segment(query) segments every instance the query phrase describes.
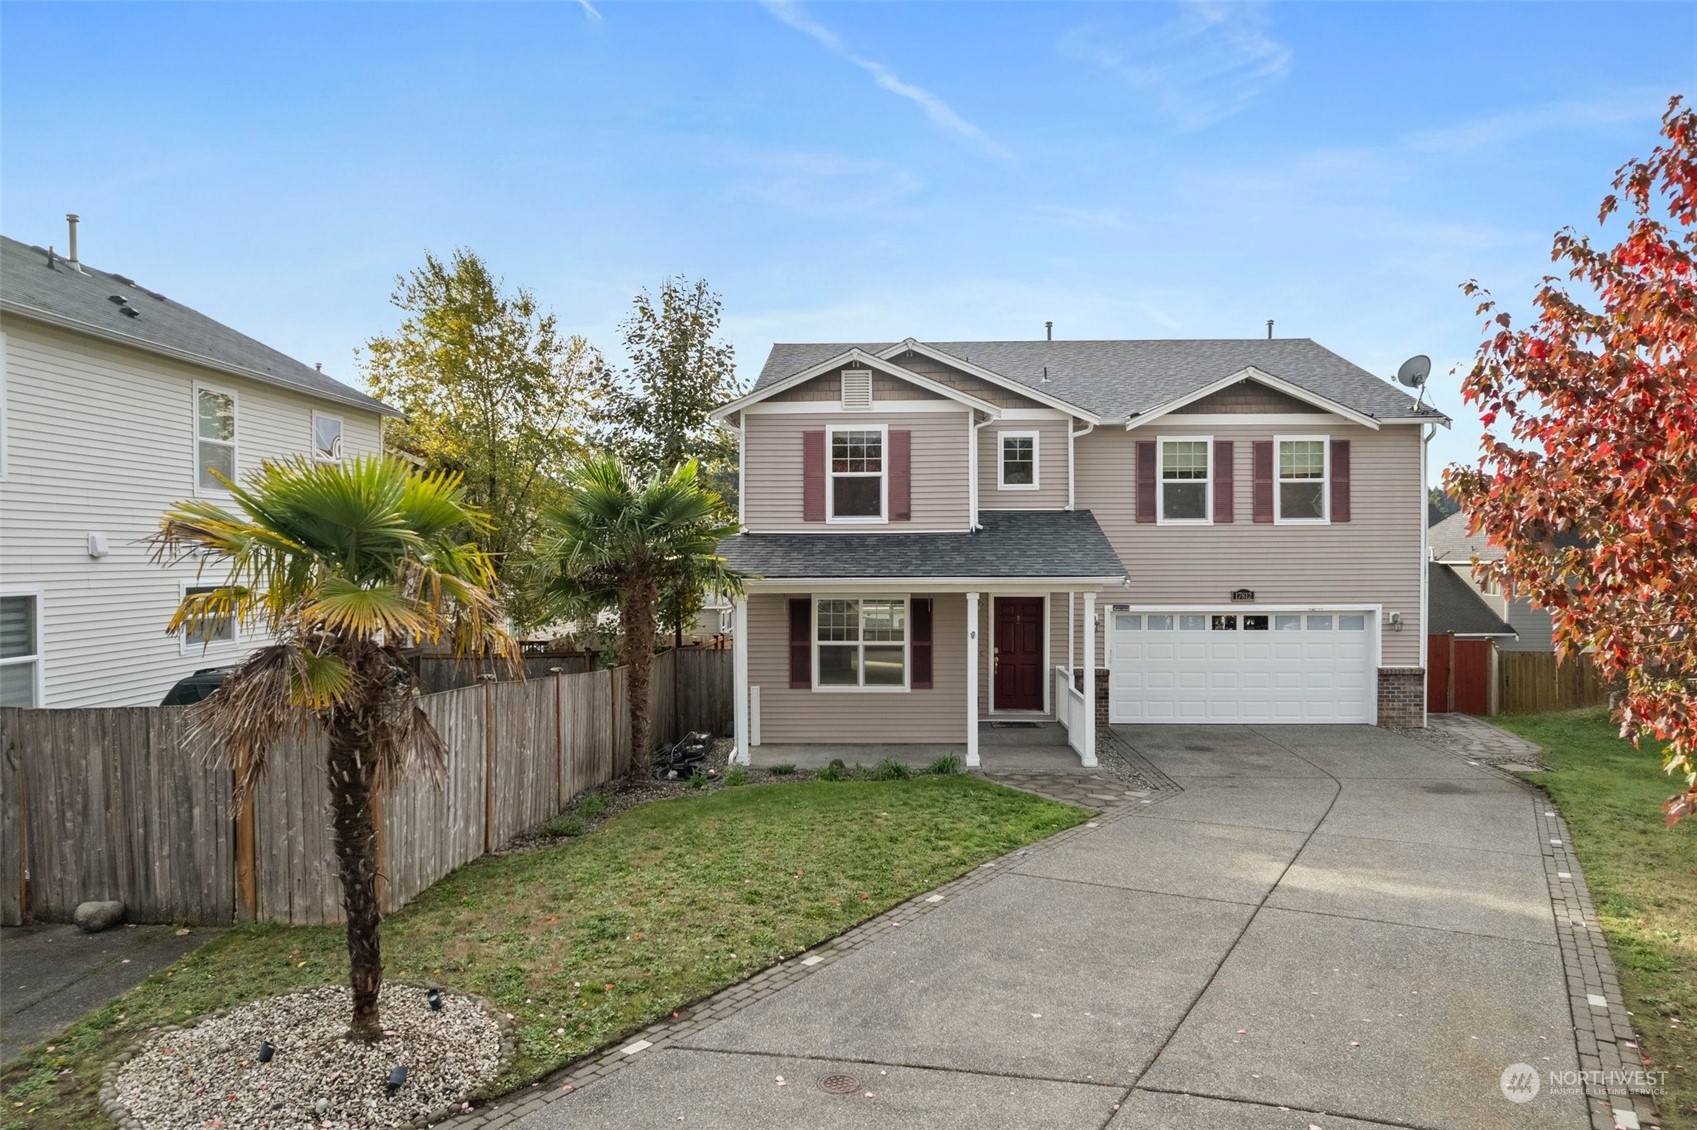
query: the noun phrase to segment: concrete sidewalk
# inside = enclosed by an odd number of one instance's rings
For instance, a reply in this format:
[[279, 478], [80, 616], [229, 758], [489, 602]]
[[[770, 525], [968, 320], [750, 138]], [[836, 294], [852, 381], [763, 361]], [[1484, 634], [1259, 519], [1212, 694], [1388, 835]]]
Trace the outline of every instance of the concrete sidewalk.
[[1230, 1130], [1393, 1127], [1451, 1130], [1591, 1127], [1585, 1097], [1546, 1086], [1528, 1102], [1509, 1102], [1502, 1087], [1505, 1068], [1526, 1063], [1539, 1074], [1579, 1070], [1575, 1025], [1540, 837], [1540, 804], [1515, 782], [1425, 744], [1369, 727], [1116, 727], [1118, 733], [1184, 790], [1147, 806], [1133, 805], [943, 888], [943, 896], [804, 967], [800, 961], [712, 1001], [700, 1018], [619, 1057], [623, 1065], [568, 1092], [527, 1098], [483, 1124], [551, 1130], [585, 1127], [960, 1127]]

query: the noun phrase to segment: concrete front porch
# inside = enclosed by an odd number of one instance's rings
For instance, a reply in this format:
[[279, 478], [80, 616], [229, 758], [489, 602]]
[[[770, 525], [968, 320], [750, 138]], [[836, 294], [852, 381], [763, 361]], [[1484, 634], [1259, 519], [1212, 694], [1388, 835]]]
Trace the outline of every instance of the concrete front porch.
[[[1081, 766], [1079, 755], [1069, 747], [1065, 730], [1053, 720], [1011, 721], [998, 719], [978, 723], [979, 770], [989, 773], [1012, 771], [1091, 774], [1100, 770]], [[836, 759], [851, 767], [857, 764], [869, 767], [887, 758], [921, 769], [942, 757], [952, 755], [965, 764], [966, 744], [846, 743], [766, 744], [751, 747], [751, 765], [759, 767], [787, 764], [803, 769], [819, 769]]]

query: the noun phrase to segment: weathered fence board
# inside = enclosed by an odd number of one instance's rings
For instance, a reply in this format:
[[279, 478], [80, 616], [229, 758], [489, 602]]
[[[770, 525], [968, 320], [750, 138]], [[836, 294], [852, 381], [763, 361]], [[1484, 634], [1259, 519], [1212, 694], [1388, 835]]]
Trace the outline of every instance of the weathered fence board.
[[[270, 753], [247, 820], [239, 821], [229, 769], [197, 758], [186, 749], [187, 709], [150, 707], [82, 710], [5, 708], [0, 717], [0, 922], [68, 918], [78, 902], [93, 898], [123, 898], [132, 920], [221, 923], [250, 918], [294, 924], [328, 924], [342, 921], [322, 734], [284, 736]], [[397, 910], [441, 877], [557, 814], [574, 796], [626, 773], [633, 757], [628, 719], [628, 672], [621, 668], [508, 682], [484, 682], [423, 697], [421, 707], [445, 742], [447, 763], [439, 783], [416, 774], [391, 784], [378, 812], [380, 896], [385, 912]], [[685, 651], [658, 655], [649, 695], [656, 744], [694, 728], [720, 732], [729, 713], [730, 651]]]
[[1599, 677], [1589, 656], [1580, 655], [1561, 660], [1554, 652], [1517, 652], [1499, 651], [1499, 686], [1498, 709], [1504, 713], [1535, 713], [1561, 711], [1608, 704], [1612, 687]]

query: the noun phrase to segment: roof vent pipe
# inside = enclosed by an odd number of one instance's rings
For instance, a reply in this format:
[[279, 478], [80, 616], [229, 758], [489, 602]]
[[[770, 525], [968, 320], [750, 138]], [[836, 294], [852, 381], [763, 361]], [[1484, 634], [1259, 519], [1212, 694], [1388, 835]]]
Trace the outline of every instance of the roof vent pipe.
[[1267, 340], [1273, 340], [1274, 320], [1269, 318], [1266, 322], [1267, 330]]
[[1046, 340], [1051, 341], [1053, 340], [1053, 336], [1052, 332], [1054, 323], [1051, 319], [1050, 321], [1045, 321], [1046, 336]]
[[68, 253], [67, 264], [74, 269], [81, 272], [81, 266], [78, 253], [78, 227], [79, 217], [76, 213], [66, 214], [69, 234], [68, 239]]

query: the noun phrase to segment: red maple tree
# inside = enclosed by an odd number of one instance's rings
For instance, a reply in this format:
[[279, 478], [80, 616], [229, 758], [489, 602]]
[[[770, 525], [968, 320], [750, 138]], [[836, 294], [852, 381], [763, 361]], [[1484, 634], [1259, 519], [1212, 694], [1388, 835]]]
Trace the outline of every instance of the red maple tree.
[[1535, 298], [1536, 317], [1519, 330], [1475, 282], [1463, 289], [1480, 297], [1488, 335], [1463, 386], [1464, 400], [1477, 405], [1486, 430], [1476, 466], [1446, 470], [1446, 484], [1469, 514], [1471, 527], [1505, 550], [1505, 559], [1476, 568], [1551, 612], [1558, 650], [1565, 656], [1589, 651], [1599, 673], [1624, 687], [1616, 709], [1622, 735], [1635, 743], [1645, 733], [1667, 742], [1663, 764], [1681, 787], [1664, 805], [1669, 825], [1697, 811], [1697, 383], [1691, 364], [1697, 353], [1697, 116], [1675, 96], [1663, 118], [1662, 141], [1647, 158], [1623, 165], [1599, 211], [1599, 225], [1622, 210], [1625, 237], [1607, 248], [1566, 228], [1555, 237], [1551, 259], [1566, 268], [1566, 279], [1547, 275]]

